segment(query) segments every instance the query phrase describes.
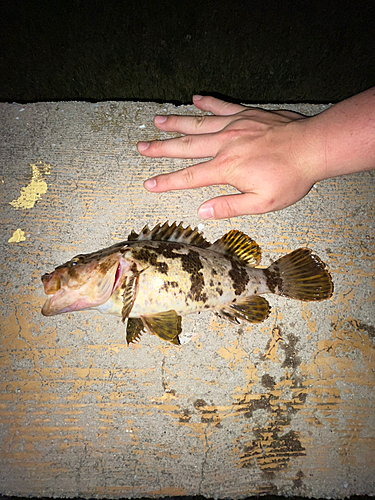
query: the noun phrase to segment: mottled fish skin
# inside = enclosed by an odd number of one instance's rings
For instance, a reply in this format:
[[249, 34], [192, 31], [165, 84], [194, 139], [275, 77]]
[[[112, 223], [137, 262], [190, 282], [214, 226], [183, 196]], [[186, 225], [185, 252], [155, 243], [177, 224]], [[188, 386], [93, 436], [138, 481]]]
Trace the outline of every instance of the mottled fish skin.
[[274, 293], [302, 300], [321, 300], [331, 297], [333, 290], [332, 282], [323, 262], [308, 249], [299, 249], [279, 259], [267, 269], [254, 268], [260, 263], [261, 252], [257, 244], [246, 235], [238, 231], [231, 231], [211, 245], [198, 231], [181, 225], [164, 223], [150, 230], [147, 226], [138, 234], [132, 232], [128, 240], [96, 252], [76, 257], [42, 277], [45, 293], [49, 296], [41, 312], [47, 316], [85, 309], [96, 309], [104, 313], [119, 315], [127, 325], [127, 342], [137, 341], [144, 329], [174, 344], [179, 344], [178, 336], [181, 331], [181, 317], [194, 312], [211, 310], [237, 324], [239, 318], [256, 323], [266, 319], [270, 310], [268, 302], [259, 294]]
[[[137, 296], [129, 317], [138, 317], [172, 309], [182, 316], [200, 311], [218, 309], [223, 305], [243, 297], [270, 292], [264, 270], [251, 268], [241, 264], [232, 259], [208, 249], [193, 247], [185, 244], [179, 243], [144, 241], [135, 243], [128, 247], [123, 248], [123, 258], [128, 262], [132, 262], [139, 273], [139, 278]], [[120, 315], [123, 303], [122, 296], [122, 290], [120, 287], [112, 296], [109, 302], [105, 304], [101, 311]]]

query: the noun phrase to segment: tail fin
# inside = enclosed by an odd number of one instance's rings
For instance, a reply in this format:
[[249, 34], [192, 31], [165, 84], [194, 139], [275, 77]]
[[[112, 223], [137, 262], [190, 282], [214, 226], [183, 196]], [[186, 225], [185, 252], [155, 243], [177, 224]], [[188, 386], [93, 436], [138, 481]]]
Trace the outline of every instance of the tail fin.
[[271, 292], [287, 297], [305, 301], [317, 301], [329, 298], [333, 292], [333, 284], [330, 275], [326, 269], [324, 264], [317, 255], [312, 254], [311, 250], [306, 248], [300, 248], [282, 257], [271, 265], [265, 272], [267, 279], [267, 284]]

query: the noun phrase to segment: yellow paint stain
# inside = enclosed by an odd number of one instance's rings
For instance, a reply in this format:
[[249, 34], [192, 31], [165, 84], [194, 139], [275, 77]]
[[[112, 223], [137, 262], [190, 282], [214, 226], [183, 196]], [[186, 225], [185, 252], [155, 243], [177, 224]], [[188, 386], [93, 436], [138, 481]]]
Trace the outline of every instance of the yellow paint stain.
[[176, 397], [173, 393], [169, 392], [165, 392], [161, 397], [153, 398], [152, 403], [156, 403], [157, 407], [162, 409], [165, 412], [173, 416], [181, 413], [179, 406], [175, 403], [172, 403], [172, 400], [175, 401]]
[[217, 354], [230, 363], [231, 368], [234, 368], [238, 364], [242, 364], [243, 360], [248, 358], [248, 354], [240, 347], [237, 339], [236, 339], [233, 346], [228, 345], [227, 347], [221, 347], [217, 350]]
[[221, 347], [216, 351], [219, 356], [226, 360], [230, 369], [234, 370], [241, 366], [243, 371], [246, 375], [247, 385], [254, 381], [257, 382], [258, 378], [257, 371], [256, 367], [249, 361], [249, 356], [245, 349], [242, 348], [238, 339], [236, 339], [233, 344], [225, 347]]
[[213, 428], [210, 423], [206, 423], [200, 422], [202, 423], [186, 422], [180, 422], [179, 426], [180, 425], [190, 430], [191, 432], [187, 432], [187, 437], [192, 437], [196, 439], [200, 440], [202, 447], [203, 445], [204, 452], [207, 452], [212, 445], [212, 441], [209, 439], [213, 433]]
[[16, 209], [28, 209], [32, 208], [35, 204], [41, 197], [41, 196], [47, 192], [47, 184], [42, 174], [47, 175], [51, 174], [52, 167], [51, 165], [41, 161], [39, 161], [35, 164], [30, 164], [32, 171], [32, 177], [30, 182], [27, 186], [22, 188], [18, 199], [11, 201], [10, 205]]
[[17, 243], [23, 241], [27, 240], [26, 239], [24, 235], [25, 234], [24, 231], [19, 228], [13, 233], [13, 234], [11, 238], [8, 241], [8, 243]]
[[263, 356], [263, 359], [271, 361], [273, 363], [278, 363], [279, 359], [277, 355], [277, 351], [279, 343], [280, 342], [282, 342], [282, 338], [281, 334], [280, 329], [278, 326], [274, 326], [271, 331], [269, 343], [268, 344], [267, 349]]
[[302, 302], [301, 307], [302, 316], [305, 322], [311, 333], [315, 333], [317, 331], [317, 327], [316, 320], [313, 316], [311, 312], [308, 308], [309, 307], [304, 304]]
[[[330, 339], [318, 341], [317, 348], [310, 364], [301, 363], [301, 370], [304, 377], [305, 390], [308, 394], [307, 404], [301, 410], [301, 414], [308, 425], [318, 427], [331, 427], [335, 431], [339, 444], [339, 460], [344, 465], [357, 466], [355, 451], [360, 445], [364, 455], [374, 456], [375, 448], [375, 441], [371, 442], [361, 436], [361, 431], [367, 427], [367, 423], [372, 414], [371, 402], [363, 398], [361, 402], [354, 405], [351, 399], [351, 392], [367, 387], [372, 392], [375, 387], [373, 376], [373, 343], [366, 330], [366, 325], [351, 317], [342, 317], [332, 317], [332, 331]], [[345, 414], [345, 425], [342, 427], [342, 414]]]

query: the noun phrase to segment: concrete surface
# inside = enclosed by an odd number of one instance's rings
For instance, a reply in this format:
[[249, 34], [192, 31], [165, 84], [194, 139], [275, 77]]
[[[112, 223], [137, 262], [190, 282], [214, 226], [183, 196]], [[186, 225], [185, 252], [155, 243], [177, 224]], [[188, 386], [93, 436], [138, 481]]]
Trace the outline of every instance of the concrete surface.
[[[238, 498], [259, 494], [335, 498], [375, 492], [374, 349], [374, 171], [320, 182], [300, 203], [279, 213], [202, 223], [195, 214], [200, 201], [228, 190], [220, 187], [156, 195], [145, 192], [141, 182], [151, 174], [187, 166], [188, 160], [146, 159], [136, 153], [135, 142], [153, 137], [167, 137], [152, 127], [154, 113], [192, 113], [190, 107], [131, 102], [62, 103], [0, 104], [1, 273], [0, 374], [0, 494], [31, 496], [129, 497], [197, 494], [217, 498]], [[321, 303], [309, 304], [271, 296], [272, 314], [263, 324], [234, 326], [206, 312], [182, 320], [186, 344], [176, 348], [145, 334], [139, 344], [126, 347], [122, 321], [91, 311], [46, 318], [39, 313], [44, 297], [40, 276], [79, 253], [86, 253], [125, 239], [129, 232], [167, 219], [201, 227], [207, 239], [213, 240], [235, 227], [251, 235], [263, 249], [262, 265], [299, 246], [309, 246], [329, 265], [335, 285], [334, 297]], [[316, 114], [325, 107], [296, 105], [289, 108]]]

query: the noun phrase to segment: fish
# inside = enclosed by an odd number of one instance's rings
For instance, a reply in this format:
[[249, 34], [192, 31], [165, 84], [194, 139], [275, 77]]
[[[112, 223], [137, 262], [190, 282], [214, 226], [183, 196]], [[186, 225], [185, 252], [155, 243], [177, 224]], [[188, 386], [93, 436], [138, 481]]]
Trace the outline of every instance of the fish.
[[175, 345], [180, 345], [179, 335], [182, 331], [182, 316], [209, 310], [235, 324], [243, 320], [252, 323], [260, 323], [270, 315], [270, 305], [262, 295], [270, 293], [303, 301], [318, 301], [329, 299], [333, 293], [333, 282], [324, 262], [308, 248], [299, 248], [283, 256], [266, 268], [259, 267], [261, 256], [261, 249], [255, 241], [239, 230], [231, 230], [211, 244], [197, 229], [166, 221], [150, 229], [147, 224], [139, 233], [132, 231], [127, 240], [95, 252], [77, 255], [69, 261], [55, 268], [53, 272], [44, 274], [41, 278], [47, 298], [40, 312], [45, 316], [50, 316], [77, 311], [93, 309], [102, 313], [120, 316], [126, 327], [126, 343], [138, 342], [145, 331]]

